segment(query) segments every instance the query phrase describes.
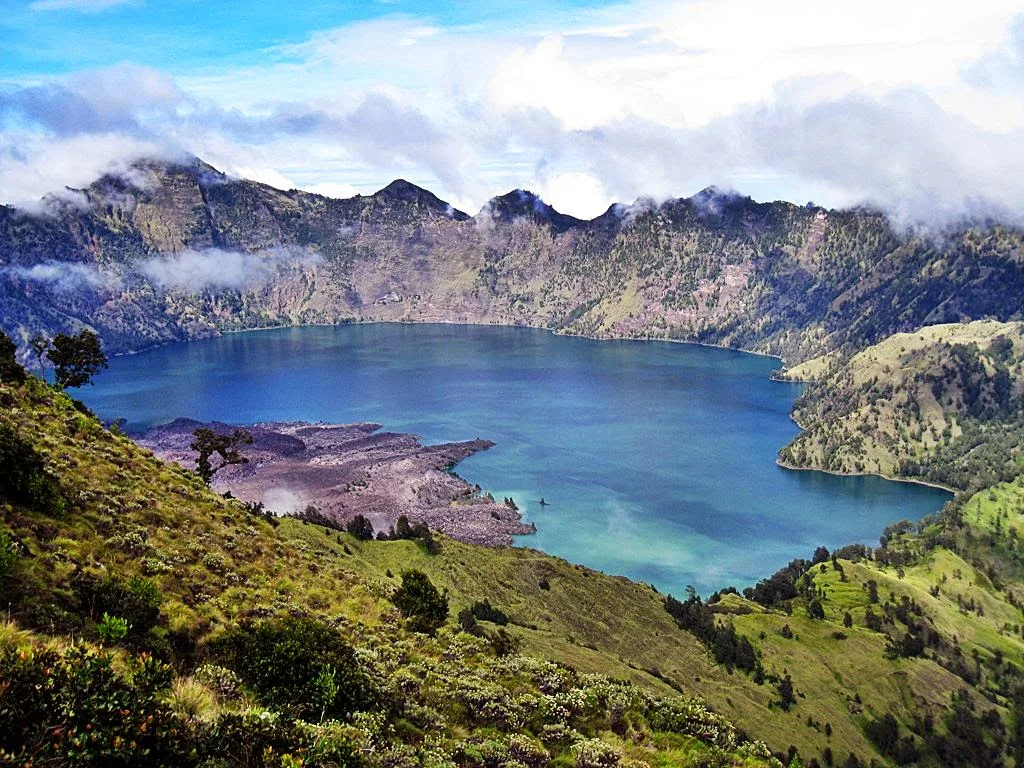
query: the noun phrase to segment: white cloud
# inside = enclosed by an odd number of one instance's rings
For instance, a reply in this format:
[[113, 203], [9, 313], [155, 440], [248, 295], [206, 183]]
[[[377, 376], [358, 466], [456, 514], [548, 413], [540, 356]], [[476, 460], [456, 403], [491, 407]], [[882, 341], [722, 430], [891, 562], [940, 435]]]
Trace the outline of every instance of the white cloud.
[[559, 174], [545, 180], [540, 188], [540, 196], [558, 211], [581, 218], [591, 218], [598, 212], [602, 212], [617, 201], [607, 192], [599, 179], [589, 173], [569, 172]]
[[345, 199], [353, 197], [360, 194], [359, 190], [351, 184], [334, 182], [322, 182], [308, 185], [301, 188], [305, 191], [324, 196], [339, 199]]
[[237, 166], [230, 167], [232, 175], [266, 184], [280, 190], [287, 191], [297, 188], [295, 182], [274, 168], [267, 167]]
[[0, 132], [0, 200], [14, 203], [31, 210], [38, 210], [40, 197], [46, 194], [63, 191], [66, 186], [82, 188], [106, 173], [123, 171], [131, 161], [144, 156], [160, 156], [170, 154], [166, 146], [119, 133], [86, 134], [67, 137], [55, 137], [40, 133]]
[[310, 266], [318, 261], [316, 254], [305, 250], [274, 249], [253, 253], [249, 253], [212, 248], [199, 251], [189, 250], [176, 254], [153, 257], [138, 263], [137, 270], [163, 290], [199, 293], [204, 291], [243, 290], [255, 288], [266, 282], [279, 269], [291, 266]]
[[120, 287], [121, 281], [116, 275], [103, 272], [91, 265], [62, 262], [44, 262], [29, 267], [17, 266], [0, 267], [0, 274], [32, 282], [43, 284], [57, 292], [64, 293], [83, 288], [111, 290]]
[[835, 205], [871, 201], [907, 220], [947, 220], [979, 211], [1018, 215], [1024, 208], [1018, 145], [1024, 126], [1024, 90], [1019, 66], [1024, 54], [1020, 0], [982, 0], [971, 4], [876, 0], [823, 6], [811, 0], [635, 0], [606, 8], [538, 19], [533, 25], [441, 26], [429, 19], [393, 15], [320, 32], [301, 43], [267, 51], [260, 65], [241, 69], [208, 69], [178, 77], [128, 65], [65, 78], [37, 87], [0, 91], [0, 198], [21, 202], [65, 182], [80, 185], [110, 158], [120, 163], [131, 149], [146, 145], [150, 153], [189, 150], [234, 174], [250, 176], [283, 189], [297, 187], [339, 196], [378, 189], [398, 175], [428, 187], [464, 210], [478, 210], [488, 197], [518, 187], [537, 189], [558, 208], [582, 217], [600, 214], [610, 200], [689, 194], [711, 183], [760, 195]]

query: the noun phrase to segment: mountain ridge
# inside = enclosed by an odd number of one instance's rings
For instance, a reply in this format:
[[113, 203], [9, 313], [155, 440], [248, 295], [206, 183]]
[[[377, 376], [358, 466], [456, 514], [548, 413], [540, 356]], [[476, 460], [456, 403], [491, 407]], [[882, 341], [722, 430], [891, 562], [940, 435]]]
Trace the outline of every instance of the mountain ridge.
[[[1014, 296], [1024, 293], [1024, 233], [1010, 228], [968, 229], [939, 241], [895, 230], [878, 211], [831, 211], [788, 203], [763, 203], [709, 189], [689, 198], [615, 206], [588, 222], [564, 215], [531, 193], [517, 190], [495, 198], [475, 217], [458, 211], [423, 188], [398, 179], [373, 195], [338, 199], [227, 177], [196, 158], [192, 162], [139, 164], [128, 177], [104, 177], [40, 216], [0, 207], [0, 302], [4, 306], [3, 327], [24, 349], [30, 335], [95, 328], [111, 352], [133, 351], [160, 343], [273, 325], [382, 321], [489, 323], [538, 326], [558, 332], [599, 337], [673, 339], [710, 343], [778, 355], [793, 364], [844, 347], [856, 348], [923, 325], [991, 317], [1006, 321], [1022, 317]], [[226, 252], [237, 268], [234, 278], [219, 268]]]

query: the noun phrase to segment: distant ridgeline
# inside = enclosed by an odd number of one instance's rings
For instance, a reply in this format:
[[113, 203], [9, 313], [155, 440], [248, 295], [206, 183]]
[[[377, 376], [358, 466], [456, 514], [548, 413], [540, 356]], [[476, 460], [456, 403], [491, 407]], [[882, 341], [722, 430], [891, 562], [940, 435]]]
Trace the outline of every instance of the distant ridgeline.
[[779, 354], [794, 363], [840, 348], [859, 349], [895, 333], [937, 323], [992, 317], [1004, 320], [1019, 319], [1024, 285], [1021, 232], [996, 226], [965, 230], [940, 239], [910, 237], [893, 230], [881, 213], [864, 210], [834, 211], [780, 202], [762, 204], [709, 189], [691, 198], [615, 207], [589, 222], [562, 215], [533, 195], [519, 190], [491, 200], [475, 218], [458, 211], [427, 191], [400, 180], [373, 195], [341, 200], [229, 178], [196, 159], [178, 163], [140, 162], [124, 175], [103, 177], [89, 187], [47, 200], [38, 214], [0, 207], [0, 324], [22, 347], [32, 333], [74, 331], [83, 324], [96, 328], [109, 352], [136, 350], [159, 342], [208, 336], [223, 331], [276, 325], [382, 320], [525, 324], [592, 336], [690, 339]]

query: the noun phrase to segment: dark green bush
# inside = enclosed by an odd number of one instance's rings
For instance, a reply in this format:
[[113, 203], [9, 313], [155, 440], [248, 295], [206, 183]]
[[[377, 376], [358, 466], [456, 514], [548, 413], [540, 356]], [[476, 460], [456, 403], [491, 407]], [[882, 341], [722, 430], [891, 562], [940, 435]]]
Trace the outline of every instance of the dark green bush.
[[272, 715], [256, 712], [224, 714], [205, 730], [199, 743], [198, 753], [204, 765], [246, 766], [250, 768], [278, 768], [285, 764], [281, 759], [286, 754], [301, 761], [302, 765], [338, 768], [355, 768], [361, 764], [358, 751], [347, 739], [325, 738], [312, 732], [309, 726], [288, 716], [276, 713]]
[[13, 570], [17, 562], [20, 553], [18, 544], [5, 532], [0, 529], [0, 586], [2, 586], [2, 582]]
[[360, 514], [356, 514], [346, 525], [347, 532], [356, 538], [362, 540], [372, 540], [374, 537], [374, 530], [372, 525], [366, 517]]
[[13, 501], [23, 503], [35, 511], [56, 516], [62, 515], [66, 508], [66, 502], [56, 478], [47, 471], [43, 460], [28, 441], [22, 439], [13, 429], [6, 425], [0, 425], [0, 493]]
[[324, 717], [345, 719], [355, 712], [375, 708], [376, 697], [370, 682], [359, 666], [352, 649], [335, 629], [314, 619], [304, 618], [280, 618], [244, 625], [226, 633], [212, 643], [213, 655], [223, 664], [238, 674], [266, 705], [290, 709], [297, 717], [317, 722]]
[[447, 590], [443, 594], [432, 584], [426, 574], [418, 570], [406, 570], [401, 573], [402, 583], [391, 598], [398, 610], [408, 621], [409, 628], [414, 631], [432, 634], [444, 623], [448, 615], [448, 605]]
[[129, 659], [126, 673], [115, 671], [110, 654], [78, 645], [65, 650], [41, 649], [23, 653], [10, 648], [0, 652], [0, 764], [47, 764], [85, 766], [97, 765], [110, 766], [187, 765], [191, 748], [189, 735], [162, 700], [171, 678], [169, 668], [147, 656]]
[[16, 347], [14, 343], [6, 333], [0, 330], [0, 381], [16, 384], [23, 382], [26, 377], [25, 370], [17, 363], [16, 356]]
[[151, 579], [135, 576], [125, 581], [110, 577], [98, 582], [87, 579], [80, 580], [78, 590], [89, 606], [91, 616], [98, 618], [105, 613], [125, 619], [130, 626], [129, 636], [136, 638], [144, 634], [157, 624], [163, 597], [155, 583]]
[[487, 598], [482, 601], [477, 601], [472, 604], [469, 609], [473, 616], [478, 620], [490, 622], [503, 627], [509, 623], [509, 617], [500, 609], [493, 607]]

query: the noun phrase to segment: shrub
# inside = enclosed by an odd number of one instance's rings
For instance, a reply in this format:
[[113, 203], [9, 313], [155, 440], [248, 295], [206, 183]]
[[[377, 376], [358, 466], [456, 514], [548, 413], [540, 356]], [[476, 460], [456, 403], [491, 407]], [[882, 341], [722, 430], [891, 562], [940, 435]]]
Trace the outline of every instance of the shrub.
[[227, 561], [221, 553], [217, 552], [208, 552], [202, 556], [201, 563], [205, 568], [214, 573], [221, 574], [227, 570]]
[[0, 582], [2, 582], [14, 569], [20, 553], [20, 546], [5, 532], [0, 530]]
[[785, 674], [783, 678], [778, 683], [776, 688], [779, 695], [779, 705], [784, 711], [788, 711], [796, 702], [795, 692], [792, 680], [789, 674]]
[[17, 363], [16, 356], [16, 347], [14, 343], [6, 333], [0, 330], [0, 381], [18, 384], [24, 381], [26, 377], [25, 370]]
[[0, 492], [14, 501], [25, 504], [34, 511], [56, 516], [62, 515], [67, 507], [57, 479], [46, 468], [43, 460], [28, 441], [24, 440], [8, 425], [0, 425]]
[[521, 648], [522, 642], [520, 638], [507, 632], [505, 629], [501, 628], [495, 632], [488, 635], [488, 640], [493, 650], [497, 656], [507, 656], [517, 654]]
[[358, 514], [346, 523], [346, 531], [359, 540], [372, 540], [374, 536], [374, 530], [372, 525], [368, 519], [361, 514]]
[[822, 620], [825, 618], [825, 613], [821, 601], [817, 598], [813, 598], [808, 601], [807, 608], [808, 616], [813, 619]]
[[204, 664], [196, 669], [193, 675], [193, 679], [214, 693], [219, 701], [230, 701], [240, 698], [242, 681], [233, 671], [224, 667], [212, 664]]
[[[358, 665], [353, 650], [335, 629], [314, 619], [302, 618], [280, 618], [242, 626], [224, 634], [212, 644], [214, 655], [242, 679], [266, 705], [291, 708], [297, 716], [309, 720], [318, 720], [325, 716], [347, 718], [354, 712], [374, 707], [375, 698], [369, 681]], [[332, 681], [331, 687], [325, 684], [329, 677]]]
[[622, 757], [621, 753], [617, 748], [598, 739], [587, 739], [572, 746], [571, 751], [576, 761], [577, 768], [615, 768], [619, 763]]
[[136, 637], [144, 634], [157, 624], [163, 597], [153, 580], [136, 576], [126, 581], [114, 578], [107, 578], [97, 584], [89, 581], [84, 581], [79, 588], [84, 597], [92, 603], [93, 612], [107, 614], [123, 618], [129, 624], [129, 634]]
[[97, 623], [97, 634], [100, 640], [103, 644], [112, 645], [117, 643], [125, 637], [130, 629], [130, 624], [122, 617], [112, 616], [104, 611], [101, 621]]
[[214, 694], [196, 679], [178, 678], [172, 684], [168, 703], [173, 712], [182, 720], [189, 721], [210, 719], [217, 709]]
[[189, 750], [187, 734], [163, 699], [170, 682], [170, 669], [148, 656], [127, 659], [124, 673], [116, 671], [111, 654], [76, 645], [61, 651], [47, 648], [24, 651], [8, 648], [0, 652], [0, 731], [0, 752], [14, 764], [99, 765], [109, 766], [182, 765]]
[[448, 605], [447, 590], [443, 594], [432, 584], [426, 574], [418, 570], [404, 570], [401, 575], [402, 583], [391, 599], [400, 612], [408, 621], [409, 628], [414, 631], [432, 634], [444, 623], [448, 615]]
[[501, 610], [492, 606], [488, 599], [471, 604], [469, 610], [476, 619], [483, 621], [488, 621], [500, 626], [506, 626], [509, 622], [509, 617]]
[[220, 716], [204, 733], [197, 750], [203, 765], [236, 765], [251, 768], [279, 768], [290, 765], [333, 766], [340, 768], [356, 768], [361, 765], [355, 745], [345, 734], [314, 728], [286, 714], [253, 710], [242, 713], [231, 713]]

